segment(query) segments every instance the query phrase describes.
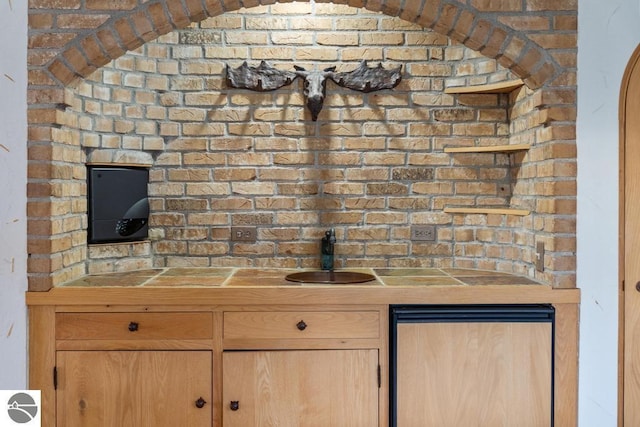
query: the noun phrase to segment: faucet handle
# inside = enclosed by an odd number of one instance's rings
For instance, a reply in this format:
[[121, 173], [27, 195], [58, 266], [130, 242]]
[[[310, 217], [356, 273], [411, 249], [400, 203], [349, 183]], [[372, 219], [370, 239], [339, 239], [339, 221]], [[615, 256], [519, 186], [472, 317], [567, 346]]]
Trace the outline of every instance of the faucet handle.
[[335, 230], [336, 229], [332, 228], [328, 230], [327, 230], [325, 234], [330, 243], [332, 243], [332, 244], [336, 242], [335, 231]]

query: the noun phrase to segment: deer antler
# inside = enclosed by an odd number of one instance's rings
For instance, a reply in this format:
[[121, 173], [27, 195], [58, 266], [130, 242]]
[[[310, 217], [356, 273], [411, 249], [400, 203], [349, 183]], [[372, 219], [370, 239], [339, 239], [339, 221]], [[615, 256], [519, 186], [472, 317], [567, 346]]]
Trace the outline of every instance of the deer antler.
[[401, 79], [401, 70], [402, 66], [388, 70], [384, 69], [380, 63], [377, 67], [367, 67], [367, 60], [363, 60], [355, 70], [348, 72], [333, 73], [329, 76], [334, 82], [340, 86], [359, 91], [366, 92], [370, 92], [385, 89], [389, 89], [393, 88], [399, 84]]
[[266, 61], [262, 61], [258, 67], [250, 67], [245, 60], [242, 65], [235, 69], [226, 66], [226, 79], [229, 86], [237, 88], [244, 88], [259, 91], [271, 91], [290, 84], [299, 76], [295, 73], [276, 69], [270, 65]]

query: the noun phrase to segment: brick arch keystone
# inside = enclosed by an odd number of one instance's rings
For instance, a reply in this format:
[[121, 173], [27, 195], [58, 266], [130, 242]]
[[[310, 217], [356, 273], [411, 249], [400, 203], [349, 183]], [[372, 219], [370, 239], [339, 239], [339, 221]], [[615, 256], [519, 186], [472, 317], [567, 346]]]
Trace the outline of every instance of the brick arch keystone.
[[[524, 34], [498, 22], [495, 16], [454, 0], [371, 0], [364, 2], [360, 0], [335, 0], [334, 2], [378, 12], [412, 22], [444, 35], [496, 61], [523, 79], [529, 88], [538, 89], [559, 74], [560, 68], [551, 55]], [[112, 17], [99, 27], [81, 34], [64, 47], [61, 53], [51, 60], [48, 69], [59, 82], [66, 86], [89, 74], [125, 53], [174, 30], [184, 28], [194, 22], [246, 7], [273, 4], [276, 0], [248, 0], [241, 3], [236, 0], [156, 0]]]

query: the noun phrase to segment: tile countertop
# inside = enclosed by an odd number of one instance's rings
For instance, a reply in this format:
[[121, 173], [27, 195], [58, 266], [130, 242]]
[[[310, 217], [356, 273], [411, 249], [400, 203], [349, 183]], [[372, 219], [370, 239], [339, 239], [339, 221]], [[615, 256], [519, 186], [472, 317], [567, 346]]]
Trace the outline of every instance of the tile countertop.
[[98, 275], [90, 275], [64, 284], [59, 287], [139, 287], [150, 288], [165, 287], [169, 288], [188, 287], [244, 288], [259, 287], [389, 287], [396, 288], [422, 286], [467, 286], [498, 285], [511, 286], [534, 285], [550, 288], [529, 278], [494, 271], [450, 268], [400, 268], [396, 269], [380, 268], [357, 268], [340, 270], [373, 274], [375, 280], [363, 283], [345, 284], [321, 284], [292, 282], [285, 279], [286, 274], [313, 270], [270, 268], [238, 268], [214, 267], [212, 268], [166, 268], [141, 270], [123, 273], [114, 273]]

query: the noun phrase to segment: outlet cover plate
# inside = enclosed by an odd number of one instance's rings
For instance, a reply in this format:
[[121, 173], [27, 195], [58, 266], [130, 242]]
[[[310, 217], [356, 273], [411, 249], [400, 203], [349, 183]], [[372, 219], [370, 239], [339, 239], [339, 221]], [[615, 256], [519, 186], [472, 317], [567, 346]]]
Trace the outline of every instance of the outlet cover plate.
[[436, 241], [436, 227], [433, 225], [412, 225], [411, 228], [411, 241]]
[[231, 235], [230, 237], [231, 241], [248, 242], [256, 242], [257, 238], [257, 230], [255, 226], [236, 226], [231, 228]]

